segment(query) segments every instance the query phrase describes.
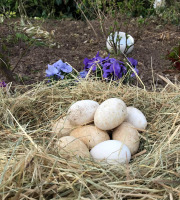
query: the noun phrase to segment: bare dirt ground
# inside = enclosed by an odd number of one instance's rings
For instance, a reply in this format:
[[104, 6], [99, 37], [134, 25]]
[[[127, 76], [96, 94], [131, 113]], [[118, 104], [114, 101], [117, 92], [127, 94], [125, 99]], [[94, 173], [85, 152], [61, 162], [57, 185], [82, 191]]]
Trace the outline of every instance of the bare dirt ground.
[[[14, 73], [23, 78], [24, 84], [29, 84], [41, 81], [45, 78], [45, 72], [48, 64], [52, 64], [60, 59], [70, 64], [80, 72], [83, 68], [83, 62], [84, 58], [93, 58], [100, 50], [100, 56], [104, 57], [107, 56], [105, 38], [102, 34], [98, 20], [90, 21], [97, 35], [94, 32], [88, 23], [82, 21], [64, 20], [46, 20], [42, 23], [41, 21], [35, 23], [41, 25], [45, 31], [54, 31], [54, 37], [53, 39], [56, 44], [56, 46], [50, 48], [46, 46], [31, 46], [28, 50], [28, 45], [23, 41], [19, 41], [15, 42], [5, 41], [12, 33], [7, 24], [13, 25], [18, 19], [12, 19], [0, 24], [0, 44], [5, 43], [6, 47], [6, 54], [8, 57], [12, 68], [16, 67]], [[163, 87], [166, 83], [157, 75], [161, 75], [168, 78], [173, 82], [180, 81], [180, 71], [170, 70], [171, 64], [169, 61], [164, 59], [165, 56], [170, 49], [180, 41], [180, 31], [175, 25], [161, 25], [156, 22], [158, 21], [151, 21], [141, 29], [140, 37], [137, 41], [137, 34], [138, 28], [133, 25], [133, 21], [132, 19], [128, 33], [135, 38], [135, 44], [134, 49], [128, 57], [132, 57], [138, 61], [138, 68], [140, 72], [139, 76], [147, 88], [151, 88], [154, 83], [158, 87]], [[105, 25], [105, 29], [108, 30], [110, 25], [110, 22]], [[120, 30], [125, 32], [125, 27]], [[25, 51], [25, 55], [21, 58], [21, 56]], [[6, 78], [1, 76], [1, 80]]]

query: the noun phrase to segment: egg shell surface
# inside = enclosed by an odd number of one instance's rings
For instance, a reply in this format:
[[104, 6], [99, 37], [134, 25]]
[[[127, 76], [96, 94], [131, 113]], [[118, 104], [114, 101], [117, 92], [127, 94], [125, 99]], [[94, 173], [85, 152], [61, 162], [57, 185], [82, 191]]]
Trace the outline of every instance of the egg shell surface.
[[70, 155], [72, 156], [83, 157], [89, 157], [90, 155], [89, 150], [85, 144], [80, 140], [72, 136], [65, 136], [63, 137], [62, 137], [57, 141], [56, 146], [61, 153], [63, 153], [63, 156], [66, 157]]
[[130, 123], [136, 128], [141, 129], [145, 129], [147, 125], [147, 121], [146, 118], [142, 112], [138, 109], [134, 107], [130, 106], [128, 107], [127, 108], [127, 116], [125, 120], [125, 121]]
[[[111, 33], [108, 37], [106, 42], [106, 46], [109, 51], [109, 52], [113, 52], [113, 43], [116, 44], [117, 50], [123, 52], [123, 54], [126, 48], [126, 44], [128, 46], [130, 46], [126, 53], [127, 54], [128, 54], [133, 51], [134, 45], [134, 39], [131, 35], [127, 35], [127, 37], [125, 32], [114, 32], [116, 33]], [[114, 42], [113, 40], [114, 38]]]
[[87, 126], [83, 126], [73, 130], [70, 134], [70, 135], [75, 137], [77, 138], [86, 144], [89, 149], [92, 149], [93, 147], [101, 142], [108, 140], [110, 140], [109, 134], [105, 131], [101, 130], [95, 126], [93, 125], [85, 125]]
[[133, 154], [137, 153], [139, 146], [140, 141], [139, 134], [135, 127], [131, 124], [127, 122], [123, 122], [122, 124], [113, 130], [112, 137], [113, 140], [118, 140], [120, 141], [128, 147], [131, 153], [131, 155], [135, 155]]
[[121, 124], [125, 119], [127, 115], [127, 109], [126, 105], [121, 99], [117, 98], [110, 98], [101, 103], [97, 109], [94, 116], [94, 122], [95, 126], [102, 130], [110, 130], [115, 128]]
[[121, 163], [121, 164], [129, 162], [131, 158], [131, 154], [130, 151], [127, 146], [122, 143], [121, 141], [115, 140], [109, 140], [102, 142], [98, 144], [94, 147], [91, 149], [90, 153], [94, 160], [100, 161], [104, 161], [108, 163], [109, 164], [117, 164]]
[[69, 122], [73, 125], [83, 125], [87, 124], [91, 122], [93, 122], [95, 112], [99, 105], [96, 101], [90, 100], [80, 100], [73, 104], [68, 110], [67, 115], [68, 113], [68, 118]]
[[77, 126], [72, 125], [67, 118], [68, 117], [64, 117], [62, 118], [61, 118], [57, 121], [53, 123], [52, 124], [52, 133], [53, 135], [57, 135], [58, 138], [65, 136], [68, 136], [73, 129], [77, 127]]

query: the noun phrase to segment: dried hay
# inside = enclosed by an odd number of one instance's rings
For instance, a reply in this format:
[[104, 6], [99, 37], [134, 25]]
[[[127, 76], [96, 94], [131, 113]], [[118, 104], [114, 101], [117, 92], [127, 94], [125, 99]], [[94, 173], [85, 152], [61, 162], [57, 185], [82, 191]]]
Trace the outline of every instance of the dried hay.
[[[173, 199], [180, 199], [180, 86], [167, 83], [167, 86], [159, 92], [153, 91], [150, 92], [140, 88], [95, 81], [88, 80], [80, 82], [75, 84], [70, 81], [61, 81], [56, 84], [49, 86], [43, 82], [30, 87], [16, 87], [14, 94], [4, 93], [1, 90], [0, 113], [1, 118], [0, 127], [1, 127], [0, 136], [0, 199], [4, 200], [9, 199], [13, 200], [36, 199], [77, 199], [81, 200], [102, 199]], [[53, 147], [53, 143], [57, 139], [51, 135], [51, 121], [56, 119], [60, 116], [64, 116], [70, 105], [78, 100], [85, 99], [91, 99], [100, 102], [112, 97], [118, 97], [125, 101], [128, 106], [132, 105], [140, 109], [146, 115], [148, 122], [148, 126], [146, 131], [140, 132], [141, 138], [141, 143], [139, 151], [127, 165], [109, 166], [104, 163], [95, 163], [90, 159], [72, 158], [64, 159]]]

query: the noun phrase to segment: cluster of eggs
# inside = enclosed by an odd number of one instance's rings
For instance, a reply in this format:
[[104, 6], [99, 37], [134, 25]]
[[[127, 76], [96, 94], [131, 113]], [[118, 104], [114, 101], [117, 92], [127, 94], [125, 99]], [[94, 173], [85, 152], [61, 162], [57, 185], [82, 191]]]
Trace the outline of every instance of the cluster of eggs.
[[126, 163], [130, 161], [132, 155], [136, 154], [139, 147], [140, 139], [138, 130], [145, 129], [147, 125], [147, 121], [143, 113], [138, 109], [134, 107], [127, 107], [125, 103], [121, 99], [117, 98], [111, 98], [106, 100], [99, 105], [96, 101], [90, 100], [81, 100], [76, 102], [68, 109], [66, 117], [60, 119], [53, 124], [52, 128], [52, 132], [58, 137], [57, 146], [59, 151], [68, 153], [74, 155], [84, 157], [91, 157], [97, 161], [104, 161], [110, 164]]

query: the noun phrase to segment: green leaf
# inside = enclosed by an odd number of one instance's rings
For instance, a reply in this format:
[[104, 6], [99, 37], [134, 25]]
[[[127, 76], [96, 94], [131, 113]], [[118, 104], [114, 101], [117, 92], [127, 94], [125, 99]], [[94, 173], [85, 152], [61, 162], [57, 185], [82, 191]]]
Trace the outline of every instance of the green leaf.
[[62, 0], [56, 0], [56, 3], [58, 6], [62, 4]]
[[34, 4], [37, 5], [38, 5], [38, 4], [37, 0], [34, 0]]

